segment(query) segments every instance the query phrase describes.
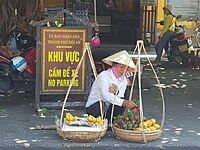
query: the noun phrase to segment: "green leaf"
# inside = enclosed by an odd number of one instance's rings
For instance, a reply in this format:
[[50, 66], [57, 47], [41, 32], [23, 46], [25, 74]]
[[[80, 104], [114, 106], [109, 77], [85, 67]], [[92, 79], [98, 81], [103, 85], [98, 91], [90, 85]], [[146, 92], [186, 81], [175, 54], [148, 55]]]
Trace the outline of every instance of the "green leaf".
[[44, 116], [45, 116], [49, 115], [50, 111], [45, 108], [42, 108], [41, 111]]

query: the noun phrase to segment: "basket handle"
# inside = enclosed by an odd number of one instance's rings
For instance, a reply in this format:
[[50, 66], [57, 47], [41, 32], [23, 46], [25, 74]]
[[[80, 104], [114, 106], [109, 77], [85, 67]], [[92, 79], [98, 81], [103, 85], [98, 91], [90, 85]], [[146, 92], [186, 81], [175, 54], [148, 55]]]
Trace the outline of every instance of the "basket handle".
[[62, 124], [63, 116], [65, 105], [69, 95], [71, 89], [77, 75], [83, 60], [87, 49], [85, 48], [84, 47], [83, 55], [80, 60], [75, 71], [75, 73], [72, 79], [72, 82], [71, 82], [66, 94], [65, 97], [62, 108], [60, 119], [60, 127], [62, 130]]
[[[66, 103], [67, 100], [71, 89], [77, 75], [82, 63], [85, 56], [85, 53], [88, 52], [88, 54], [91, 64], [94, 74], [95, 78], [97, 81], [98, 84], [97, 76], [97, 72], [95, 68], [95, 64], [93, 59], [90, 47], [90, 43], [86, 42], [85, 45], [84, 49], [83, 54], [79, 62], [75, 71], [75, 73], [72, 79], [72, 82], [71, 82], [66, 94], [63, 104], [60, 118], [60, 123], [59, 125], [62, 130], [62, 124], [63, 126], [62, 122], [63, 118], [64, 110]], [[98, 87], [100, 101], [101, 117], [103, 118], [102, 102], [101, 99], [101, 93]]]
[[101, 118], [102, 120], [104, 118], [103, 113], [104, 115], [103, 108], [102, 99], [103, 95], [102, 97], [101, 87], [97, 78], [97, 73], [94, 60], [92, 54], [91, 50], [89, 45], [87, 45], [87, 49], [88, 55], [91, 65], [94, 75], [96, 82], [97, 82], [98, 92], [100, 108]]

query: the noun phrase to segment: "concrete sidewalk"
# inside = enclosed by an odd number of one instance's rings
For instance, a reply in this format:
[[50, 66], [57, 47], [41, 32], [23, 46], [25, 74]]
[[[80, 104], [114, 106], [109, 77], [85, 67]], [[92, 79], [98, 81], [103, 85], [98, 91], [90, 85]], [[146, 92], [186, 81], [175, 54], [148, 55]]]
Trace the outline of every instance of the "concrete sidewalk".
[[[1, 96], [0, 99], [0, 119], [1, 117], [0, 126], [1, 129], [0, 134], [0, 149], [4, 150], [13, 149], [17, 150], [26, 149], [34, 149], [32, 150], [41, 149], [71, 149], [96, 149], [94, 150], [103, 149], [139, 149], [144, 150], [159, 149], [188, 150], [186, 149], [195, 150], [199, 150], [200, 148], [200, 103], [199, 99], [200, 85], [200, 70], [189, 68], [180, 68], [169, 64], [165, 64], [161, 67], [156, 68], [156, 71], [162, 84], [164, 93], [166, 110], [165, 113], [166, 117], [162, 134], [160, 138], [154, 141], [145, 144], [128, 142], [116, 139], [112, 131], [108, 130], [105, 136], [100, 141], [91, 143], [67, 142], [58, 136], [55, 130], [32, 130], [29, 128], [44, 125], [54, 125], [54, 115], [60, 116], [60, 110], [49, 110], [49, 114], [44, 117], [38, 116], [34, 106], [35, 101], [33, 95], [25, 93], [17, 94], [11, 96], [6, 99]], [[162, 114], [162, 104], [158, 89], [156, 86], [155, 78], [151, 70], [148, 66], [145, 66], [146, 62], [144, 62], [144, 69], [142, 78], [143, 80], [143, 89], [142, 94], [143, 98], [144, 114], [147, 117], [153, 117], [157, 119], [159, 124], [161, 122]], [[85, 111], [83, 107], [75, 107], [68, 110], [72, 113], [81, 116]], [[54, 99], [48, 101], [63, 101], [64, 97], [54, 97]], [[134, 95], [137, 97], [136, 89]]]

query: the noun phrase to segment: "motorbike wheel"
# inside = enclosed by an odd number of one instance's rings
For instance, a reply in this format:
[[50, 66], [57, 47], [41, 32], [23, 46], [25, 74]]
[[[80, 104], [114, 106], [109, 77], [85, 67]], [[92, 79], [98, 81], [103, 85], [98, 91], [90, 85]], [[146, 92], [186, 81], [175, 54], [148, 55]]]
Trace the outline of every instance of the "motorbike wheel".
[[187, 67], [189, 66], [189, 60], [187, 58], [183, 58], [182, 61], [182, 66]]
[[182, 54], [181, 52], [182, 62], [182, 66], [184, 67], [188, 67], [189, 65], [190, 60], [190, 56], [188, 52], [183, 52]]
[[0, 94], [6, 95], [10, 95], [11, 94], [14, 92], [14, 82], [10, 73], [12, 72], [12, 70], [9, 65], [9, 64], [4, 63], [0, 63]]
[[14, 83], [10, 75], [4, 75], [4, 74], [1, 70], [0, 73], [0, 93], [4, 95], [8, 95], [13, 93], [14, 91]]

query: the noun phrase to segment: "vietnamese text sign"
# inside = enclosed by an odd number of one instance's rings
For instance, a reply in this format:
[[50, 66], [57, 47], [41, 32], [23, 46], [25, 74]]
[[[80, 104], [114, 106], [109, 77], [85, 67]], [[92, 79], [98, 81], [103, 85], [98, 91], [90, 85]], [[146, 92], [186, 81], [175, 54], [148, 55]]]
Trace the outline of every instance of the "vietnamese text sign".
[[180, 0], [182, 1], [178, 0], [167, 0], [168, 4], [172, 5], [173, 8], [172, 13], [177, 16], [178, 15], [182, 15], [182, 20], [188, 20], [192, 18], [196, 19], [200, 17], [200, 0]]
[[[83, 49], [86, 38], [86, 30], [84, 29], [75, 29], [53, 28], [43, 28], [42, 31], [42, 48], [41, 63], [42, 61], [41, 68], [42, 75], [41, 80], [41, 85], [42, 93], [51, 93], [66, 92], [71, 83], [72, 79], [72, 78], [75, 74], [75, 71], [78, 64], [83, 54]], [[76, 92], [84, 92], [85, 90], [85, 58], [78, 73], [78, 75], [73, 84], [71, 91]]]

